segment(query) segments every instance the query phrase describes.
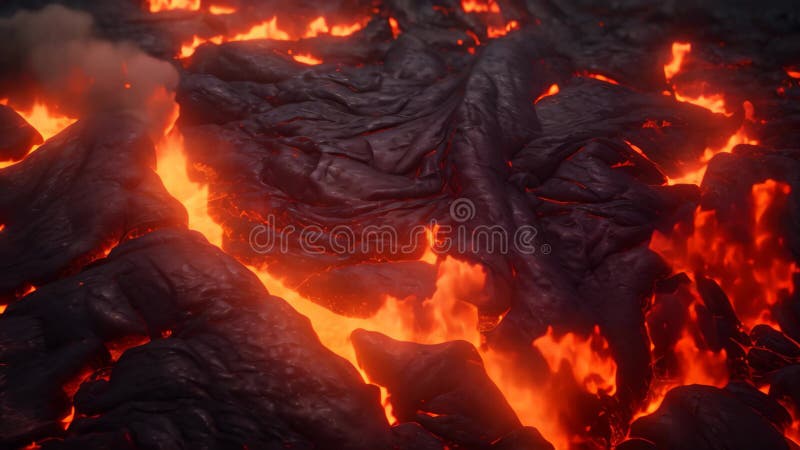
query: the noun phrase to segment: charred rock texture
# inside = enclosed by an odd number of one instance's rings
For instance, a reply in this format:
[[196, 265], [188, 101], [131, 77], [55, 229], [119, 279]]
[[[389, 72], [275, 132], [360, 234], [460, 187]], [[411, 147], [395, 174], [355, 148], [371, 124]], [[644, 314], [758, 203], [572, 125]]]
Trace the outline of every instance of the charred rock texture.
[[331, 269], [330, 271], [314, 274], [297, 287], [299, 293], [337, 313], [352, 317], [370, 317], [382, 306], [385, 296], [419, 302], [433, 295], [437, 275], [436, 266], [420, 261], [400, 261], [392, 263], [372, 264], [367, 263]]
[[[769, 401], [765, 395], [752, 388], [754, 392], [747, 394], [728, 389], [719, 389], [709, 386], [691, 385], [673, 389], [668, 393], [659, 409], [654, 414], [637, 420], [631, 425], [631, 437], [644, 440], [648, 445], [640, 441], [621, 445], [617, 448], [625, 449], [646, 448], [669, 449], [712, 449], [716, 448], [739, 449], [765, 448], [776, 449], [788, 449], [795, 448], [786, 440], [781, 432], [762, 408], [773, 410], [781, 407], [776, 403]], [[754, 395], [759, 403], [749, 401]], [[787, 416], [783, 410], [782, 417]]]
[[[121, 244], [106, 258], [79, 273], [43, 287], [10, 307], [0, 318], [3, 345], [2, 408], [4, 418], [0, 432], [3, 445], [22, 444], [45, 434], [61, 438], [46, 443], [46, 448], [101, 448], [115, 442], [131, 448], [220, 447], [389, 449], [392, 435], [379, 403], [377, 387], [364, 385], [353, 366], [321, 346], [309, 323], [282, 300], [268, 294], [255, 275], [211, 245], [199, 234], [181, 229], [164, 229]], [[69, 399], [61, 386], [81, 386], [74, 395], [75, 420], [65, 434], [58, 421], [69, 413]], [[121, 353], [130, 342], [144, 343]]]
[[82, 120], [49, 141], [23, 161], [0, 172], [0, 222], [6, 226], [0, 236], [0, 259], [4, 267], [0, 274], [0, 296], [8, 297], [30, 285], [38, 286], [80, 269], [85, 264], [100, 257], [120, 241], [163, 226], [185, 225], [188, 217], [182, 206], [168, 194], [155, 172], [155, 153], [153, 145], [139, 122], [121, 113]]
[[388, 389], [393, 412], [400, 421], [416, 422], [458, 448], [497, 448], [553, 449], [536, 430], [523, 427], [501, 393], [487, 375], [477, 350], [468, 342], [456, 341], [434, 345], [428, 345], [397, 341], [376, 332], [357, 330], [351, 335], [358, 359], [370, 379]]

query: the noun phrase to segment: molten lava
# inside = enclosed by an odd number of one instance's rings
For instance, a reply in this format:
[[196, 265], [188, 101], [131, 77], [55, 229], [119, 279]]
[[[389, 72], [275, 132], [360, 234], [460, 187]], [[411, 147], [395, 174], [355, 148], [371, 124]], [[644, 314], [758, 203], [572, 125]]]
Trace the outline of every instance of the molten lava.
[[246, 31], [228, 35], [218, 35], [206, 38], [195, 35], [190, 43], [183, 43], [179, 58], [187, 58], [193, 55], [196, 49], [202, 44], [210, 42], [218, 45], [226, 42], [256, 40], [268, 39], [285, 41], [316, 37], [322, 35], [329, 35], [339, 37], [349, 36], [363, 28], [365, 20], [361, 20], [348, 24], [337, 24], [329, 26], [326, 19], [321, 16], [313, 20], [307, 25], [306, 30], [302, 35], [293, 35], [279, 26], [277, 15], [272, 18], [255, 25]]
[[464, 11], [468, 13], [500, 13], [500, 9], [498, 4], [492, 0], [483, 1], [473, 0], [462, 0], [461, 4]]
[[157, 165], [157, 172], [169, 193], [183, 204], [189, 214], [189, 227], [200, 232], [214, 245], [221, 246], [223, 233], [222, 228], [211, 219], [208, 213], [208, 187], [191, 181], [187, 172], [187, 161], [183, 145], [183, 136], [176, 129], [159, 143], [157, 147], [158, 160]]
[[755, 145], [759, 142], [748, 137], [744, 128], [741, 128], [730, 136], [725, 144], [716, 148], [706, 148], [703, 155], [698, 163], [696, 169], [689, 170], [679, 177], [668, 177], [668, 182], [670, 185], [681, 184], [694, 184], [699, 186], [701, 184], [707, 168], [707, 165], [716, 154], [723, 153], [730, 153], [738, 145], [743, 144]]
[[487, 36], [490, 38], [496, 38], [504, 36], [510, 32], [519, 28], [519, 24], [516, 20], [512, 20], [501, 27], [495, 27], [491, 26], [487, 28]]
[[[38, 101], [34, 103], [30, 109], [15, 109], [20, 116], [21, 116], [42, 135], [42, 138], [46, 141], [62, 131], [78, 120], [58, 113], [56, 109], [48, 106], [44, 103]], [[11, 161], [0, 161], [0, 169], [7, 167], [16, 163]], [[7, 100], [0, 100], [0, 104], [7, 105]], [[32, 148], [29, 153], [35, 151], [39, 146], [37, 145]]]
[[236, 8], [225, 6], [211, 5], [209, 8], [209, 13], [216, 15], [226, 15], [235, 13], [237, 11]]
[[296, 61], [308, 65], [318, 65], [324, 62], [320, 59], [315, 57], [309, 54], [292, 54], [292, 58]]
[[616, 391], [616, 378], [617, 366], [610, 354], [609, 344], [601, 334], [599, 326], [595, 326], [592, 334], [584, 339], [573, 333], [568, 333], [559, 338], [554, 336], [553, 329], [549, 328], [547, 334], [535, 340], [533, 344], [544, 356], [550, 368], [550, 372], [557, 373], [561, 368], [562, 364], [567, 364], [572, 372], [576, 382], [585, 387], [586, 391], [595, 394], [602, 392], [608, 395], [614, 395]]
[[750, 202], [752, 214], [748, 219], [752, 235], [746, 240], [727, 232], [717, 219], [714, 211], [705, 211], [698, 207], [691, 225], [677, 224], [669, 237], [657, 231], [653, 234], [650, 247], [671, 264], [674, 272], [700, 273], [715, 280], [729, 297], [738, 316], [746, 327], [750, 328], [760, 323], [774, 324], [770, 310], [781, 296], [794, 291], [792, 276], [798, 269], [784, 249], [782, 239], [765, 219], [765, 211], [774, 206], [784, 204], [790, 191], [789, 185], [771, 180], [753, 186]]
[[543, 99], [543, 98], [557, 94], [560, 90], [558, 85], [556, 84], [552, 84], [548, 89], [548, 90], [535, 99], [534, 103], [537, 103]]
[[201, 4], [201, 0], [149, 0], [149, 8], [150, 12], [155, 12], [173, 10], [190, 10], [195, 11], [200, 9]]
[[665, 81], [670, 82], [675, 75], [680, 71], [685, 57], [691, 50], [691, 44], [689, 43], [674, 42], [671, 47], [672, 55], [672, 59], [664, 67]]
[[[733, 115], [726, 106], [724, 95], [716, 92], [710, 93], [705, 92], [708, 87], [704, 82], [697, 85], [689, 86], [690, 90], [686, 91], [673, 83], [672, 85], [675, 98], [679, 101], [693, 104], [707, 109], [715, 113], [731, 116]], [[672, 46], [672, 60], [663, 67], [666, 82], [671, 83], [673, 79], [681, 70], [686, 57], [691, 52], [692, 48], [691, 44], [676, 42]]]

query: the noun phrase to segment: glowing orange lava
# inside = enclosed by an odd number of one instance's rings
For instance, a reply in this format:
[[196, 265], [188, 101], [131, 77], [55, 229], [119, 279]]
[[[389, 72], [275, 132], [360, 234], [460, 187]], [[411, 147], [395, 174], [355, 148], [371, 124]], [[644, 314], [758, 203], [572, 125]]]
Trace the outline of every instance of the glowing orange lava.
[[61, 425], [64, 430], [67, 430], [72, 422], [74, 418], [75, 414], [75, 410], [74, 406], [72, 406], [70, 411], [67, 416], [61, 419]]
[[[42, 135], [43, 139], [46, 141], [62, 131], [77, 120], [73, 118], [59, 114], [54, 108], [48, 107], [46, 104], [36, 101], [30, 110], [20, 109], [15, 111], [21, 116]], [[0, 169], [7, 167], [16, 163], [11, 161], [0, 161]], [[38, 144], [30, 150], [29, 154], [39, 148]], [[6, 105], [8, 101], [2, 100], [0, 103]]]
[[[691, 93], [680, 90], [678, 86], [673, 84], [673, 90], [676, 100], [693, 104], [707, 109], [715, 113], [723, 114], [730, 117], [734, 114], [727, 109], [724, 96], [720, 93], [705, 93], [706, 85], [702, 83], [698, 86], [694, 86], [700, 91]], [[663, 68], [666, 82], [670, 83], [675, 76], [682, 70], [682, 66], [686, 56], [691, 52], [692, 48], [691, 43], [684, 43], [676, 42], [672, 44], [672, 59]]]
[[534, 103], [537, 103], [543, 99], [543, 98], [557, 94], [560, 90], [558, 85], [556, 84], [552, 84], [548, 89], [548, 90], [535, 99]]
[[675, 75], [680, 71], [685, 57], [691, 50], [691, 44], [689, 43], [674, 42], [672, 45], [672, 60], [664, 66], [665, 81], [670, 82]]
[[226, 40], [231, 41], [238, 41], [264, 39], [281, 40], [290, 40], [290, 36], [289, 33], [279, 28], [277, 23], [278, 17], [274, 16], [270, 19], [252, 27], [246, 32], [237, 34], [233, 37]]
[[226, 15], [235, 13], [237, 11], [236, 8], [225, 6], [211, 5], [209, 8], [209, 13], [216, 15]]
[[157, 146], [158, 161], [157, 166], [157, 172], [169, 193], [183, 204], [189, 213], [189, 227], [202, 233], [214, 245], [221, 246], [223, 232], [221, 227], [212, 220], [208, 213], [207, 203], [208, 199], [208, 186], [193, 182], [189, 178], [187, 171], [187, 160], [184, 151], [182, 134], [175, 130], [162, 140]]
[[295, 61], [308, 65], [318, 65], [324, 62], [320, 59], [315, 57], [309, 54], [293, 54], [292, 57]]
[[395, 18], [391, 17], [389, 17], [388, 21], [391, 29], [392, 31], [393, 38], [396, 39], [398, 38], [401, 32], [400, 27], [398, 22]]
[[201, 4], [201, 0], [149, 0], [149, 8], [150, 12], [155, 12], [171, 10], [190, 10], [195, 11], [200, 9]]
[[595, 73], [590, 73], [586, 72], [584, 76], [595, 79], [612, 84], [618, 85], [620, 83], [615, 80], [611, 78], [601, 74]]
[[543, 355], [553, 373], [558, 372], [563, 364], [567, 364], [570, 368], [577, 383], [594, 395], [601, 391], [608, 395], [614, 395], [616, 391], [616, 377], [617, 367], [616, 363], [610, 355], [609, 344], [601, 334], [599, 326], [595, 326], [592, 334], [586, 338], [582, 338], [573, 333], [567, 333], [559, 338], [554, 336], [552, 328], [548, 328], [548, 333], [535, 340], [533, 344]]
[[671, 264], [674, 272], [701, 273], [715, 280], [729, 297], [737, 315], [746, 327], [750, 328], [760, 323], [767, 323], [779, 328], [771, 318], [770, 308], [777, 302], [782, 293], [794, 293], [793, 274], [799, 270], [785, 253], [782, 239], [770, 226], [765, 217], [765, 211], [772, 206], [785, 201], [791, 189], [787, 184], [769, 180], [753, 186], [750, 201], [753, 213], [749, 220], [749, 225], [752, 232], [752, 239], [744, 242], [728, 237], [713, 211], [696, 210], [693, 224], [688, 228], [681, 224], [677, 224], [669, 237], [657, 231], [652, 236], [650, 247]]
[[473, 0], [462, 0], [461, 4], [464, 11], [468, 13], [500, 13], [500, 9], [498, 4], [492, 0], [485, 1]]
[[504, 36], [510, 32], [519, 28], [519, 23], [515, 20], [511, 20], [503, 27], [494, 27], [490, 26], [487, 30], [487, 36], [490, 38], [495, 38]]
[[699, 186], [701, 184], [707, 168], [707, 165], [715, 155], [722, 153], [728, 153], [732, 152], [733, 148], [740, 144], [746, 144], [755, 145], [759, 142], [748, 137], [744, 129], [740, 127], [734, 134], [730, 136], [726, 143], [720, 147], [716, 148], [706, 148], [703, 155], [697, 165], [696, 169], [690, 170], [678, 177], [667, 177], [669, 185], [682, 184], [694, 184]]
[[326, 34], [338, 37], [346, 37], [362, 29], [366, 21], [362, 20], [349, 24], [337, 24], [329, 27], [326, 19], [321, 16], [311, 21], [302, 35], [294, 36], [280, 27], [277, 16], [253, 26], [247, 31], [234, 34], [230, 36], [218, 35], [206, 38], [194, 35], [191, 42], [182, 44], [179, 58], [187, 58], [193, 55], [198, 46], [210, 42], [218, 45], [226, 42], [269, 39], [286, 41], [304, 38], [311, 38]]

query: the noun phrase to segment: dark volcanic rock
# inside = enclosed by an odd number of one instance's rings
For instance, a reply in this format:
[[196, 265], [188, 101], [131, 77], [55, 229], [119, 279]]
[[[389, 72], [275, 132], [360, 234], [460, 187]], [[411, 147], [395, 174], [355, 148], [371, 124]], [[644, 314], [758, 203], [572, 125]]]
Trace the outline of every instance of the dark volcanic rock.
[[419, 302], [432, 296], [435, 290], [437, 270], [437, 266], [420, 261], [399, 261], [380, 264], [361, 264], [331, 269], [330, 271], [314, 274], [297, 287], [299, 293], [337, 313], [352, 317], [370, 317], [379, 309], [387, 295], [399, 299]]
[[552, 447], [534, 430], [525, 430], [501, 393], [487, 375], [477, 350], [468, 342], [456, 341], [433, 345], [396, 341], [376, 332], [357, 330], [351, 336], [360, 363], [370, 379], [388, 389], [394, 414], [400, 421], [416, 421], [431, 432], [461, 448], [487, 448], [494, 443], [499, 448], [547, 449]]
[[740, 400], [732, 392], [708, 386], [690, 385], [676, 388], [667, 393], [659, 409], [651, 415], [636, 420], [631, 427], [630, 436], [652, 442], [657, 449], [695, 449], [699, 450], [724, 448], [734, 450], [746, 450], [758, 448], [771, 449], [788, 449], [792, 448], [781, 432], [761, 414]]
[[[374, 386], [366, 386], [353, 366], [321, 346], [308, 321], [282, 300], [269, 295], [254, 274], [210, 244], [199, 233], [178, 229], [163, 229], [126, 242], [104, 258], [77, 275], [46, 285], [9, 308], [0, 318], [2, 366], [0, 443], [22, 443], [49, 435], [64, 439], [47, 443], [48, 448], [100, 448], [110, 442], [127, 442], [133, 448], [221, 448], [225, 447], [378, 449], [388, 448], [392, 439]], [[65, 434], [58, 421], [70, 410], [62, 387], [73, 381], [85, 381], [75, 395], [75, 420]], [[141, 341], [146, 343], [127, 350], [114, 365], [109, 350]]]
[[155, 172], [156, 156], [152, 142], [145, 133], [145, 128], [132, 118], [118, 113], [81, 120], [53, 138], [23, 161], [0, 172], [0, 222], [6, 225], [0, 236], [0, 259], [4, 267], [0, 271], [0, 296], [8, 296], [26, 285], [40, 285], [54, 280], [61, 275], [76, 271], [92, 260], [103, 256], [106, 251], [127, 237], [138, 235], [162, 226], [187, 224], [187, 216], [184, 207], [169, 195]]
[[32, 146], [43, 143], [42, 136], [15, 111], [11, 108], [4, 105], [0, 105], [0, 160], [17, 160], [25, 156]]

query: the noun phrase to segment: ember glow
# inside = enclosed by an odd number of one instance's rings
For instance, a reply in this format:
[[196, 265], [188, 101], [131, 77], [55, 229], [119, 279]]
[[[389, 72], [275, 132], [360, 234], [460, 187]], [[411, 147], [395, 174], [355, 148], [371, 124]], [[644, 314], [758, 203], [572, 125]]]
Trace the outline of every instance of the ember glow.
[[487, 36], [490, 38], [496, 38], [504, 36], [510, 32], [519, 28], [519, 23], [514, 20], [510, 20], [505, 26], [501, 27], [496, 27], [490, 26], [487, 30]]
[[[42, 135], [45, 142], [62, 131], [75, 122], [78, 119], [59, 114], [55, 109], [37, 100], [30, 109], [15, 109], [17, 113], [21, 116]], [[0, 169], [14, 164], [17, 162], [11, 161], [0, 161]], [[7, 105], [7, 100], [0, 100], [0, 104]], [[35, 151], [40, 146], [34, 146], [29, 152]]]
[[740, 242], [733, 236], [728, 236], [713, 211], [696, 210], [693, 223], [689, 225], [677, 224], [670, 237], [655, 231], [651, 243], [651, 248], [663, 256], [672, 266], [674, 272], [703, 273], [715, 279], [730, 298], [737, 315], [748, 329], [760, 323], [774, 324], [769, 310], [778, 300], [780, 296], [792, 293], [795, 288], [791, 277], [799, 271], [794, 262], [790, 262], [780, 239], [765, 219], [765, 212], [777, 205], [784, 204], [790, 192], [789, 185], [767, 179], [764, 183], [754, 185], [749, 203], [751, 212], [750, 222], [752, 233], [751, 239]]
[[461, 4], [464, 11], [468, 13], [500, 13], [500, 9], [498, 4], [492, 0], [480, 1], [482, 0], [462, 0]]
[[[285, 41], [316, 37], [322, 35], [328, 35], [338, 37], [346, 37], [362, 29], [364, 25], [364, 20], [346, 24], [337, 24], [329, 26], [325, 17], [321, 16], [309, 22], [303, 35], [293, 36], [280, 26], [278, 16], [273, 16], [272, 18], [255, 25], [243, 32], [234, 33], [228, 36], [224, 35], [218, 35], [206, 38], [195, 35], [191, 41], [182, 45], [179, 57], [184, 58], [191, 57], [199, 46], [206, 43], [221, 44], [225, 42], [259, 40], [263, 39]], [[305, 63], [313, 59], [306, 58], [299, 61]]]
[[668, 183], [672, 185], [679, 184], [694, 184], [699, 186], [702, 182], [708, 164], [715, 155], [722, 153], [730, 153], [735, 146], [742, 144], [757, 145], [757, 141], [748, 137], [744, 129], [740, 129], [730, 136], [725, 144], [717, 148], [706, 148], [704, 153], [700, 160], [696, 165], [696, 169], [687, 170], [682, 176], [673, 178], [668, 177]]
[[309, 54], [293, 54], [292, 57], [295, 61], [308, 65], [318, 65], [323, 63], [323, 61]]
[[209, 12], [214, 15], [225, 15], [232, 14], [236, 12], [236, 8], [225, 6], [211, 5], [209, 8]]
[[560, 90], [558, 85], [556, 84], [552, 84], [548, 89], [548, 90], [539, 96], [533, 103], [537, 103], [543, 99], [543, 98], [557, 94]]
[[157, 147], [158, 161], [157, 172], [168, 192], [182, 203], [189, 214], [189, 227], [202, 233], [214, 245], [221, 246], [223, 233], [221, 227], [212, 220], [208, 213], [208, 187], [190, 180], [187, 170], [187, 161], [183, 144], [183, 136], [176, 130], [164, 137]]
[[156, 12], [174, 10], [186, 10], [195, 11], [200, 9], [201, 4], [201, 0], [149, 0], [149, 10], [154, 13]]
[[[698, 86], [689, 86], [690, 89], [684, 89], [684, 87], [673, 84], [674, 97], [679, 101], [690, 103], [707, 109], [715, 113], [722, 114], [729, 116], [734, 114], [727, 109], [724, 95], [717, 92], [705, 92], [708, 88], [704, 82]], [[674, 77], [680, 73], [686, 57], [691, 52], [692, 48], [691, 44], [676, 42], [672, 44], [672, 59], [663, 68], [666, 81], [670, 84]]]
[[691, 52], [692, 47], [690, 43], [676, 42], [672, 44], [672, 59], [664, 67], [664, 73], [666, 81], [670, 82], [675, 75], [681, 70], [685, 56]]
[[557, 373], [561, 368], [562, 364], [566, 364], [570, 368], [576, 381], [585, 388], [588, 393], [596, 394], [601, 391], [608, 395], [614, 395], [616, 391], [616, 376], [617, 368], [616, 363], [610, 355], [608, 343], [603, 337], [598, 326], [595, 326], [592, 334], [584, 339], [572, 333], [568, 333], [560, 337], [554, 335], [552, 328], [549, 328], [547, 334], [533, 341], [533, 346], [542, 352], [550, 368], [550, 372]]

